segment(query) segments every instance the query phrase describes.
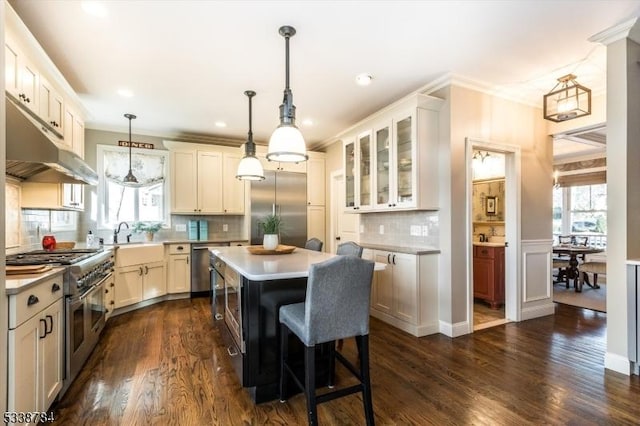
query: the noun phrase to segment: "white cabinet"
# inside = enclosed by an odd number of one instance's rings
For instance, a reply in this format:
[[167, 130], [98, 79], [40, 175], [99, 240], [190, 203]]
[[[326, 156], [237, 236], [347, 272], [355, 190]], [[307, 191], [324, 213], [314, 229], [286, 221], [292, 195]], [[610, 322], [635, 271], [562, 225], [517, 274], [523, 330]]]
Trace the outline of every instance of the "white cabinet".
[[365, 120], [358, 128], [358, 133], [343, 136], [345, 181], [345, 211], [357, 212], [397, 210], [434, 210], [438, 208], [438, 188], [437, 184], [438, 164], [438, 118], [442, 100], [424, 95], [413, 95], [372, 120]]
[[82, 184], [67, 184], [49, 183], [23, 182], [21, 186], [22, 208], [44, 209], [57, 210], [76, 210], [80, 211], [84, 209], [84, 188]]
[[321, 158], [316, 158], [310, 157], [307, 163], [307, 204], [313, 206], [325, 206], [326, 178], [324, 154]]
[[123, 246], [116, 249], [114, 305], [116, 309], [167, 294], [164, 254], [163, 244], [144, 244], [134, 246]]
[[202, 150], [187, 149], [183, 150], [171, 150], [171, 211], [175, 214], [244, 214], [244, 198], [245, 183], [235, 178], [238, 164], [241, 158], [239, 154]]
[[324, 242], [326, 238], [325, 223], [325, 206], [307, 206], [307, 238], [317, 238]]
[[34, 114], [39, 114], [39, 101], [38, 97], [39, 81], [39, 73], [35, 66], [31, 61], [19, 48], [16, 42], [7, 35], [5, 42], [5, 90], [9, 93], [23, 105], [30, 109]]
[[371, 302], [371, 315], [414, 335], [421, 336], [438, 332], [437, 297], [437, 263], [438, 256], [433, 254], [419, 255], [376, 250], [371, 250], [370, 259], [386, 264], [385, 270], [375, 272], [372, 285]]
[[168, 294], [185, 293], [190, 291], [190, 278], [191, 274], [190, 267], [190, 244], [170, 244], [167, 249], [168, 253], [167, 289]]
[[39, 98], [39, 114], [42, 119], [51, 126], [51, 128], [57, 133], [59, 138], [63, 138], [64, 124], [64, 99], [61, 94], [57, 92], [47, 79], [42, 76], [40, 77]]
[[222, 189], [223, 199], [223, 212], [227, 214], [244, 214], [245, 206], [245, 192], [246, 182], [236, 178], [237, 169], [242, 157], [239, 153], [223, 153], [223, 176], [222, 181], [224, 185]]
[[47, 411], [57, 396], [62, 387], [63, 375], [64, 339], [62, 285], [62, 275], [58, 274], [16, 295], [9, 295], [8, 369], [8, 411], [25, 412]]
[[70, 108], [64, 108], [63, 129], [63, 137], [65, 146], [74, 152], [82, 158], [84, 158], [84, 122], [78, 113]]

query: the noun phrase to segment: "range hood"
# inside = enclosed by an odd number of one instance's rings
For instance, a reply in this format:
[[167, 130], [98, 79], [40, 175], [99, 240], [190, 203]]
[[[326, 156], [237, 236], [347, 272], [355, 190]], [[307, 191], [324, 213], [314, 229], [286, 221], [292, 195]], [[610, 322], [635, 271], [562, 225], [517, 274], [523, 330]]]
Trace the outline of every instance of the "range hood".
[[15, 101], [6, 94], [6, 174], [24, 181], [35, 182], [64, 183], [75, 183], [97, 185], [98, 181], [98, 175], [83, 159], [73, 152], [60, 148], [53, 141], [54, 137], [36, 117], [32, 116], [30, 111], [25, 111], [21, 105]]

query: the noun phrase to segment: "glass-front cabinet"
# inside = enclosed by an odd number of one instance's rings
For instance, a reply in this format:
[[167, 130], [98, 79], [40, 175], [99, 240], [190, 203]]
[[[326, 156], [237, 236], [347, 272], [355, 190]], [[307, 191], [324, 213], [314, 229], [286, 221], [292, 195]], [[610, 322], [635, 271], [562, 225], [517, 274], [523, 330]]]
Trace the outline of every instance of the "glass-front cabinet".
[[351, 211], [422, 210], [438, 210], [438, 130], [439, 110], [443, 100], [423, 95], [414, 95], [399, 103], [384, 114], [377, 115], [375, 121], [364, 121], [360, 129], [367, 129], [351, 137], [345, 145], [345, 166], [346, 208]]
[[372, 205], [372, 199], [371, 191], [373, 186], [372, 181], [371, 169], [372, 165], [371, 157], [372, 157], [371, 143], [372, 139], [370, 130], [365, 132], [360, 134], [357, 139], [357, 147], [359, 156], [358, 161], [359, 188], [358, 189], [359, 198], [357, 202], [359, 209], [369, 209]]
[[391, 123], [375, 129], [374, 130], [376, 163], [375, 161], [375, 190], [376, 198], [375, 205], [377, 209], [390, 207], [390, 173], [389, 168], [390, 162], [390, 129]]
[[400, 206], [410, 207], [415, 205], [415, 181], [414, 174], [415, 152], [414, 148], [415, 144], [413, 128], [413, 115], [410, 115], [394, 120], [393, 125], [394, 132], [395, 162], [394, 174], [395, 180], [394, 192], [395, 198], [393, 207]]
[[345, 194], [345, 209], [350, 210], [354, 210], [356, 206], [355, 201], [356, 190], [355, 187], [355, 166], [356, 162], [355, 153], [356, 153], [355, 146], [355, 140], [351, 140], [344, 143], [344, 172]]

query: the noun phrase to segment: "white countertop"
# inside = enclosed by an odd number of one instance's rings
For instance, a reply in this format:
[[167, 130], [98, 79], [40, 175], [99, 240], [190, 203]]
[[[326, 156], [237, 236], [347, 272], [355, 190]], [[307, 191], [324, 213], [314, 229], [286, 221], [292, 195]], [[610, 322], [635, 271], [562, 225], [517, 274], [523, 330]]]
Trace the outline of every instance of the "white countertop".
[[6, 276], [6, 294], [10, 295], [19, 293], [57, 274], [61, 274], [66, 269], [63, 267], [53, 267], [52, 269], [46, 272], [38, 274], [31, 274], [9, 275]]
[[[221, 247], [211, 248], [210, 251], [232, 268], [249, 280], [260, 281], [308, 277], [309, 269], [310, 265], [327, 260], [335, 256], [335, 254], [313, 251], [300, 248], [296, 248], [294, 252], [290, 254], [272, 255], [256, 255], [249, 253], [246, 247], [242, 246], [234, 246], [232, 247]], [[386, 266], [380, 263], [376, 263], [375, 270], [383, 270]]]

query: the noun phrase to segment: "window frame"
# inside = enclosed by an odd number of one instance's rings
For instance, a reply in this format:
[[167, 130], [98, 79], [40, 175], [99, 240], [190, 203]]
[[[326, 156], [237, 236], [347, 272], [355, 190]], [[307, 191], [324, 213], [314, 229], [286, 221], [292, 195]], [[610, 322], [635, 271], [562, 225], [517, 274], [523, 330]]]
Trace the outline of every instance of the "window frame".
[[[111, 145], [97, 144], [97, 171], [99, 178], [95, 203], [97, 207], [97, 217], [93, 218], [97, 221], [97, 229], [113, 229], [114, 224], [111, 224], [106, 221], [107, 212], [106, 195], [106, 190], [107, 180], [104, 172], [104, 155], [106, 151], [128, 153], [129, 148], [115, 145]], [[164, 178], [162, 183], [163, 191], [163, 229], [170, 229], [171, 225], [170, 198], [169, 173], [170, 175], [169, 155], [169, 151], [157, 149], [149, 150], [136, 148], [132, 148], [132, 153], [142, 153], [161, 156], [164, 157], [165, 171]], [[136, 190], [135, 194], [136, 202], [133, 222], [138, 221], [139, 215], [138, 203], [140, 197], [139, 192], [139, 188], [135, 188]]]

